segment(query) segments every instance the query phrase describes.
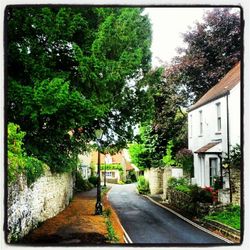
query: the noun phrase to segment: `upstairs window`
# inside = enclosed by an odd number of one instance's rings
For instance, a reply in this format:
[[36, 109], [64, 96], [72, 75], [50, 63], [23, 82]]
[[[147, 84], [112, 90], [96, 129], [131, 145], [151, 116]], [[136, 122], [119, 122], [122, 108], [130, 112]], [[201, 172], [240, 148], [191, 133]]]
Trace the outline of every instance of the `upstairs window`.
[[204, 134], [203, 133], [203, 117], [201, 109], [199, 112], [199, 121], [200, 135]]
[[106, 154], [105, 157], [105, 163], [108, 164], [112, 164], [112, 158], [110, 154]]
[[192, 115], [190, 115], [190, 129], [189, 133], [190, 139], [192, 136], [192, 129], [193, 131], [192, 124]]
[[217, 113], [217, 131], [219, 131], [220, 133], [221, 129], [221, 103], [217, 103], [216, 105]]

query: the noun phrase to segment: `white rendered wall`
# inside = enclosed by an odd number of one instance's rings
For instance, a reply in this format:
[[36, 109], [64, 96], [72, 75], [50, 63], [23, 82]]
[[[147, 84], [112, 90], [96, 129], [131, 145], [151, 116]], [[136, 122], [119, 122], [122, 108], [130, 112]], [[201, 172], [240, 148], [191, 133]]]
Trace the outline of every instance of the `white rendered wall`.
[[[189, 125], [189, 149], [193, 151], [193, 152], [212, 141], [220, 139], [222, 140], [222, 149], [224, 152], [227, 148], [226, 140], [227, 132], [227, 121], [226, 116], [227, 112], [226, 103], [226, 96], [218, 99], [196, 109], [188, 113], [188, 122], [190, 126], [192, 116], [192, 136], [190, 131], [191, 129]], [[216, 103], [221, 103], [221, 131], [217, 131], [217, 114]], [[202, 111], [203, 119], [203, 133], [204, 134], [200, 135], [200, 125], [199, 112]]]
[[[227, 97], [225, 96], [204, 105], [188, 113], [188, 139], [189, 149], [193, 151], [193, 153], [200, 148], [211, 142], [218, 140], [221, 140], [221, 145], [218, 147], [216, 146], [210, 150], [220, 152], [222, 151], [222, 157], [226, 157], [227, 150], [228, 146], [227, 133]], [[230, 92], [228, 96], [229, 122], [229, 135], [230, 145], [235, 146], [236, 143], [240, 145], [240, 124], [241, 120], [240, 99], [240, 84], [237, 84]], [[193, 182], [198, 184], [200, 186], [204, 186], [209, 185], [209, 158], [212, 157], [211, 155], [206, 155], [204, 161], [199, 158], [198, 154], [194, 154], [194, 178]], [[220, 102], [221, 108], [221, 131], [217, 131], [217, 109], [216, 104]], [[201, 136], [200, 132], [200, 111], [202, 111], [203, 125], [203, 132]], [[214, 158], [219, 156], [213, 155]]]
[[229, 120], [230, 142], [230, 146], [235, 146], [236, 144], [240, 144], [240, 139], [241, 133], [240, 128], [241, 118], [240, 99], [240, 84], [238, 84], [239, 85], [235, 86], [230, 93], [229, 98], [229, 109], [230, 111], [229, 116]]

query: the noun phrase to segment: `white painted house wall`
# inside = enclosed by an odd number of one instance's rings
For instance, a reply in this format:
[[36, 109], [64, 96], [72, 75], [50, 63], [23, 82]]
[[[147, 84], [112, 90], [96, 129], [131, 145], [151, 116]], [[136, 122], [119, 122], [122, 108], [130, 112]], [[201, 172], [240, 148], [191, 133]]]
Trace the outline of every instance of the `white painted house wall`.
[[240, 97], [241, 88], [240, 90], [240, 84], [238, 84], [230, 91], [229, 102], [229, 109], [230, 111], [229, 118], [230, 142], [230, 146], [235, 146], [236, 144], [240, 144], [241, 132], [240, 123], [241, 125], [241, 113], [240, 102], [241, 104]]
[[79, 171], [81, 172], [83, 179], [88, 179], [91, 175], [91, 171], [90, 167], [91, 163], [91, 154], [86, 152], [85, 154], [78, 155], [79, 160], [80, 162], [80, 166], [78, 168]]
[[[207, 151], [208, 152], [222, 152], [222, 157], [225, 157], [228, 150], [227, 137], [227, 97], [223, 96], [189, 112], [188, 117], [188, 135], [189, 149], [194, 152], [205, 145], [211, 142], [221, 141], [222, 142]], [[234, 147], [236, 144], [240, 144], [240, 121], [241, 117], [240, 106], [240, 84], [237, 84], [230, 92], [228, 96], [229, 120], [229, 144]], [[210, 171], [209, 166], [210, 162], [210, 158], [217, 158], [218, 168], [220, 168], [220, 159], [217, 154], [211, 154], [211, 153], [199, 155], [196, 153], [194, 153], [194, 175], [193, 182], [202, 187], [210, 186]], [[217, 126], [217, 108], [216, 104], [220, 103], [221, 107], [221, 131], [218, 131]], [[200, 110], [202, 113], [203, 134], [200, 133]], [[218, 169], [218, 176], [220, 173], [220, 169]]]

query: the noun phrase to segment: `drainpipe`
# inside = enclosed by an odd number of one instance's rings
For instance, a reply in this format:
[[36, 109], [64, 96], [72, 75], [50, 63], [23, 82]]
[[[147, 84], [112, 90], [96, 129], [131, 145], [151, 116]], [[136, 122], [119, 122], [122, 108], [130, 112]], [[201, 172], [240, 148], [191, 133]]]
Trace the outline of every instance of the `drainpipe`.
[[[228, 101], [229, 91], [226, 96], [227, 113], [227, 155], [229, 156], [227, 156], [229, 159], [230, 147], [230, 135], [229, 130], [230, 132], [229, 125], [229, 105]], [[230, 199], [230, 203], [232, 203], [232, 197], [231, 182], [231, 176], [230, 178], [231, 174], [230, 167], [229, 165], [228, 170], [229, 183]]]
[[222, 188], [223, 190], [223, 179], [222, 166], [222, 157], [220, 153], [218, 153], [218, 156], [220, 160], [220, 182], [222, 185], [221, 189]]

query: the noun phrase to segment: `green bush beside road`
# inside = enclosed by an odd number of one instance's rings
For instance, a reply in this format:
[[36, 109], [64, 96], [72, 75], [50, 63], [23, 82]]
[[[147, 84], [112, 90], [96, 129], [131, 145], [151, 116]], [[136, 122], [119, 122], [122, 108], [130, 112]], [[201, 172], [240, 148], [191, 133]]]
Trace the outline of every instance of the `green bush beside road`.
[[147, 180], [146, 180], [144, 176], [140, 176], [138, 177], [137, 188], [140, 194], [147, 194], [149, 191], [149, 184]]

